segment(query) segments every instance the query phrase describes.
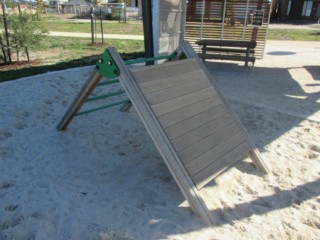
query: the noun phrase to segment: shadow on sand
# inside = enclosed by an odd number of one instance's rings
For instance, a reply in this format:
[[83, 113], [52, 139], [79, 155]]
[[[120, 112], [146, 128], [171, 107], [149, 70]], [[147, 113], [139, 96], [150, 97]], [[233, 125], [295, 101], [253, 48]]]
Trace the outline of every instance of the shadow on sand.
[[[320, 107], [320, 91], [305, 91], [309, 87], [320, 86], [320, 66], [310, 65], [285, 69], [286, 68], [278, 68], [256, 67], [252, 70], [243, 66], [238, 64], [218, 62], [208, 62], [206, 65], [212, 74], [220, 89], [228, 100], [239, 118], [259, 149], [263, 151], [264, 147], [305, 120], [308, 119], [314, 122], [320, 123], [320, 115], [318, 114]], [[227, 224], [232, 224], [236, 221], [256, 215], [260, 215], [283, 208], [299, 206], [305, 201], [320, 195], [320, 191], [319, 187], [320, 182], [320, 178], [298, 186], [290, 190], [282, 190], [276, 187], [274, 190], [275, 194], [268, 196], [259, 197], [255, 200], [236, 205], [232, 208], [215, 208], [212, 213], [217, 221], [216, 226]], [[234, 166], [244, 172], [262, 176], [263, 174], [256, 170], [252, 164], [247, 162], [239, 162]], [[299, 84], [295, 76], [303, 73], [309, 79], [306, 85]], [[296, 53], [286, 52], [276, 52], [271, 55], [291, 55]], [[282, 121], [276, 121], [275, 115], [280, 115]], [[216, 186], [214, 179], [208, 186]]]

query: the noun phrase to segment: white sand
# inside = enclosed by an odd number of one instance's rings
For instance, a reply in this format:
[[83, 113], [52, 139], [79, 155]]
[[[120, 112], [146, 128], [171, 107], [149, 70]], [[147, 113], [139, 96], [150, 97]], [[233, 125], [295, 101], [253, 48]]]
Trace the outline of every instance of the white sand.
[[243, 64], [207, 63], [208, 67], [261, 152], [263, 157], [271, 168], [270, 175], [264, 175], [254, 167], [249, 159], [244, 159], [203, 189], [212, 207], [212, 213], [216, 221], [215, 227], [207, 227], [191, 212], [165, 164], [133, 108], [129, 113], [123, 113], [114, 108], [75, 118], [66, 132], [58, 132], [55, 128], [65, 111], [85, 80], [91, 69], [87, 67], [41, 75], [0, 84], [0, 239], [53, 239], [110, 239], [114, 240], [137, 239], [320, 239], [320, 65], [320, 43], [268, 42], [265, 58], [257, 61], [253, 73], [250, 69], [244, 70]]

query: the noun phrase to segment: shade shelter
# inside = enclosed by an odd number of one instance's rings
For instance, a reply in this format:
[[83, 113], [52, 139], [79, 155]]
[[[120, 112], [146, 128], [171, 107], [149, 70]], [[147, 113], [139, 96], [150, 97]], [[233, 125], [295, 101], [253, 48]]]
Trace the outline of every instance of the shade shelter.
[[255, 57], [262, 58], [264, 51], [270, 15], [271, 1], [267, 0], [191, 0], [187, 1], [181, 0], [167, 0], [163, 1], [157, 0], [146, 0], [143, 6], [143, 12], [149, 14], [149, 18], [144, 20], [145, 32], [153, 33], [151, 38], [145, 34], [146, 45], [153, 43], [153, 53], [155, 56], [165, 54], [170, 54], [179, 44], [180, 40], [187, 40], [194, 46], [196, 51], [198, 50], [194, 43], [199, 40], [204, 39], [234, 40], [251, 41], [256, 41]]
[[200, 1], [194, 0], [189, 0], [187, 8], [186, 28], [185, 39], [191, 42], [194, 42], [200, 39], [212, 39], [235, 40], [245, 40], [249, 41], [253, 40], [257, 42], [257, 44], [255, 56], [262, 59], [264, 51], [270, 14], [271, 1], [267, 0], [204, 0]]

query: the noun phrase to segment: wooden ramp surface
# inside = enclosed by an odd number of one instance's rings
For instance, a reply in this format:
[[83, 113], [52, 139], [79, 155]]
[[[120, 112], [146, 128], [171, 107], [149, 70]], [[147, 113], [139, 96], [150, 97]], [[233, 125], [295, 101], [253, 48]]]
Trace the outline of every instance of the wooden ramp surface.
[[184, 60], [141, 68], [131, 71], [136, 82], [141, 91], [166, 134], [195, 185], [199, 189], [223, 170], [247, 154], [250, 149], [245, 136], [226, 106], [195, 59]]
[[199, 60], [194, 58], [166, 63], [158, 65], [148, 66], [130, 70], [125, 66], [120, 56], [114, 48], [110, 48], [109, 52], [120, 70], [120, 81], [130, 98], [144, 124], [180, 188], [190, 205], [193, 211], [209, 224], [213, 224], [213, 219], [206, 205], [201, 196], [200, 189], [213, 178], [247, 154], [252, 149], [252, 145], [241, 125], [228, 106], [220, 92], [213, 86], [209, 75], [204, 66]]

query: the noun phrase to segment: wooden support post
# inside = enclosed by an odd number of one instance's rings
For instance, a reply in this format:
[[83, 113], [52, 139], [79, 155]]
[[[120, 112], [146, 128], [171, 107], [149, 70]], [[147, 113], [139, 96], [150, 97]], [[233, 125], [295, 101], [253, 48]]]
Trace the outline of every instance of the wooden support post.
[[120, 109], [121, 112], [125, 112], [129, 110], [132, 106], [132, 105], [131, 101], [126, 102], [128, 103], [123, 104], [123, 105]]
[[249, 151], [248, 155], [251, 159], [252, 160], [254, 165], [264, 173], [266, 174], [269, 173], [269, 169], [268, 167], [263, 160], [260, 154], [260, 153], [257, 148], [253, 148], [253, 149]]
[[103, 77], [96, 69], [94, 69], [79, 93], [72, 103], [60, 122], [57, 127], [58, 130], [64, 130], [66, 129], [68, 125], [77, 113], [85, 101], [89, 96], [99, 82]]

